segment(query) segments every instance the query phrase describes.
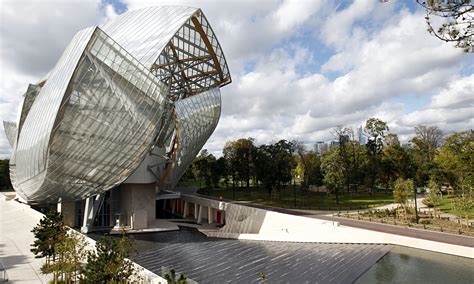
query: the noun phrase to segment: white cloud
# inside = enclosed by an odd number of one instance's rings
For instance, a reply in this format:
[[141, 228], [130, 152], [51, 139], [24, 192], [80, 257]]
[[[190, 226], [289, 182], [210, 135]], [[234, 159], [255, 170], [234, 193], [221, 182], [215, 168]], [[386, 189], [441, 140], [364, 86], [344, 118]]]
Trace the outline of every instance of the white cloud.
[[394, 121], [398, 124], [408, 126], [412, 128], [420, 124], [431, 125], [437, 126], [446, 132], [450, 132], [463, 130], [472, 129], [474, 125], [474, 101], [473, 97], [474, 91], [474, 75], [470, 75], [451, 82], [448, 86], [444, 88], [436, 95], [432, 97], [431, 101], [426, 107], [407, 114]]
[[[159, 1], [159, 5], [180, 5], [201, 7], [212, 26], [222, 46], [230, 67], [233, 83], [222, 89], [222, 117], [215, 132], [205, 147], [216, 154], [221, 151], [226, 141], [246, 137], [255, 137], [258, 144], [283, 139], [296, 139], [308, 143], [331, 139], [330, 129], [339, 124], [356, 127], [369, 117], [376, 116], [388, 122], [392, 131], [407, 139], [412, 135], [414, 126], [421, 123], [440, 126], [446, 132], [473, 128], [473, 74], [466, 74], [467, 54], [430, 36], [427, 32], [422, 13], [397, 8], [396, 1], [384, 4], [369, 0], [356, 0], [345, 7], [337, 6], [335, 1], [227, 1], [175, 1]], [[116, 11], [111, 4], [103, 6], [96, 0], [92, 2], [2, 2], [0, 57], [0, 119], [9, 121], [15, 117], [17, 104], [28, 83], [37, 81], [52, 67], [75, 32], [82, 28], [103, 22], [116, 16]], [[130, 10], [158, 4], [154, 1], [124, 0]], [[432, 97], [427, 105], [413, 109], [409, 104], [418, 97]], [[0, 156], [7, 156], [6, 138], [0, 132]], [[25, 11], [31, 11], [32, 17], [17, 17]]]
[[[36, 83], [45, 76], [57, 61], [65, 48], [77, 31], [86, 27], [98, 24], [104, 12], [100, 4], [100, 0], [78, 1], [8, 1], [3, 0], [0, 4], [0, 94], [0, 120], [15, 120], [22, 95], [30, 83]], [[6, 139], [2, 125], [0, 132], [0, 158], [9, 157], [10, 147]]]

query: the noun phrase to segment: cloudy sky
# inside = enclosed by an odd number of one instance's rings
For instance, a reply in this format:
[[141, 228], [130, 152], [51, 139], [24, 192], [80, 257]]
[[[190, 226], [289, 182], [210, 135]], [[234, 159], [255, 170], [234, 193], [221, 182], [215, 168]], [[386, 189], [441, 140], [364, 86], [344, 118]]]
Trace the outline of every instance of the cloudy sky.
[[[337, 125], [358, 126], [370, 117], [377, 117], [388, 122], [391, 132], [397, 133], [403, 141], [412, 138], [414, 126], [421, 124], [438, 126], [446, 133], [474, 128], [474, 55], [464, 53], [450, 44], [441, 42], [427, 33], [422, 9], [416, 5], [414, 0], [394, 1], [383, 4], [373, 0], [337, 1], [332, 0], [228, 1], [177, 1], [91, 0], [81, 1], [41, 0], [0, 0], [0, 120], [16, 120], [19, 102], [29, 83], [36, 83], [51, 69], [74, 34], [82, 28], [100, 24], [126, 11], [153, 5], [180, 5], [201, 7], [216, 32], [229, 64], [233, 82], [221, 90], [223, 107], [219, 125], [205, 147], [216, 154], [221, 151], [225, 141], [253, 136], [258, 144], [285, 139], [302, 141], [308, 144], [332, 139], [330, 129]], [[4, 133], [0, 130], [0, 158], [8, 158], [11, 152]]]

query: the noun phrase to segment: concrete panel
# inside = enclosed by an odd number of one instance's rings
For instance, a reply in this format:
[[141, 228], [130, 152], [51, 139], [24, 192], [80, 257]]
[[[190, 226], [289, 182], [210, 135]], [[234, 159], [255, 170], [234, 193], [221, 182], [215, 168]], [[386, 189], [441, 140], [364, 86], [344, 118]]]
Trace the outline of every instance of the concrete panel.
[[[133, 213], [139, 210], [144, 210], [146, 213], [146, 224], [152, 223], [155, 219], [155, 195], [155, 191], [154, 184], [123, 184], [120, 186], [121, 196], [120, 201], [121, 199], [122, 214], [128, 216], [128, 222]], [[125, 225], [130, 225], [129, 223]]]
[[267, 211], [265, 210], [232, 204], [227, 204], [225, 212], [226, 216], [226, 224], [220, 231], [226, 233], [255, 234], [258, 234], [264, 222]]
[[73, 201], [64, 201], [66, 202], [61, 202], [61, 212], [63, 215], [63, 222], [64, 222], [66, 226], [73, 227], [75, 226], [75, 202]]

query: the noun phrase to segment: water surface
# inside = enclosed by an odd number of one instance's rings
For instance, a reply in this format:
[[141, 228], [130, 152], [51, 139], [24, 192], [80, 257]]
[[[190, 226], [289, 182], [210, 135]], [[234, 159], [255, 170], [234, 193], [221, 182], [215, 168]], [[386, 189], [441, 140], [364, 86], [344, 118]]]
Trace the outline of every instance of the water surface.
[[474, 283], [474, 259], [455, 256], [439, 253], [399, 246], [394, 246], [391, 251], [382, 258], [363, 275], [355, 283], [454, 283]]

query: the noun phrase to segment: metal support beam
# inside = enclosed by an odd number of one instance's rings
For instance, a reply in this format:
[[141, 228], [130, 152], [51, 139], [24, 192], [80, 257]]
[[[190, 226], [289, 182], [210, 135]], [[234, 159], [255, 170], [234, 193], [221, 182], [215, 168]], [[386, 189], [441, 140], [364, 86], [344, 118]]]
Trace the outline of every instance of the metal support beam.
[[186, 218], [188, 215], [189, 203], [185, 201], [184, 201], [183, 216], [183, 218]]
[[199, 208], [197, 218], [197, 223], [200, 224], [201, 224], [202, 220], [203, 206], [201, 205], [199, 205]]
[[209, 206], [208, 209], [208, 224], [210, 224], [214, 222], [214, 214], [213, 216], [214, 211], [212, 207]]
[[81, 232], [83, 233], [87, 233], [91, 230], [92, 224], [99, 210], [105, 196], [106, 195], [102, 193], [88, 198], [86, 200], [84, 211], [84, 216], [83, 225], [81, 228]]
[[197, 221], [198, 215], [198, 207], [197, 203], [194, 203], [194, 217]]

